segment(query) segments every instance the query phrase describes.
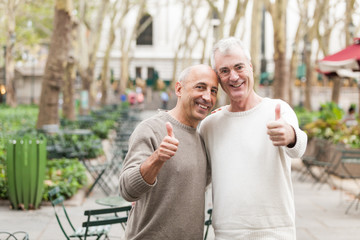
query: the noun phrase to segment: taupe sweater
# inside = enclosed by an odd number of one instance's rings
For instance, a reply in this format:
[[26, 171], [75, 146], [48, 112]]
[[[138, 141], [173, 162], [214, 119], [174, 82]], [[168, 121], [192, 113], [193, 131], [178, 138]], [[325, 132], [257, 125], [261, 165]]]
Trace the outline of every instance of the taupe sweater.
[[[184, 125], [174, 119], [167, 112], [159, 112], [157, 115], [140, 123], [130, 138], [129, 145], [129, 151], [125, 159], [122, 171], [120, 177], [120, 190], [122, 197], [128, 201], [136, 201], [135, 205], [131, 211], [126, 230], [126, 239], [131, 240], [139, 239], [144, 240], [148, 239], [151, 240], [199, 240], [203, 238], [204, 221], [205, 193], [208, 172], [207, 167], [206, 153], [200, 137], [195, 128]], [[179, 140], [178, 150], [174, 156], [166, 162], [158, 174], [157, 179], [154, 185], [147, 184], [143, 179], [140, 173], [140, 165], [146, 159], [156, 150], [167, 133], [165, 123], [168, 121], [172, 124], [175, 137]]]

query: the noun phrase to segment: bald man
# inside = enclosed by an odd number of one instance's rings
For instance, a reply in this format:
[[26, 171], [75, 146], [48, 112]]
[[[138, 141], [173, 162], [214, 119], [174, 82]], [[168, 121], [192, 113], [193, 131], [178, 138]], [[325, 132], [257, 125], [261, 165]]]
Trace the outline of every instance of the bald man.
[[177, 105], [169, 111], [160, 111], [154, 116], [140, 123], [131, 136], [129, 142], [129, 151], [124, 161], [124, 165], [120, 175], [120, 190], [122, 197], [128, 201], [136, 202], [129, 217], [125, 235], [127, 240], [134, 240], [138, 239], [161, 240], [177, 239], [196, 240], [203, 239], [205, 198], [205, 189], [209, 181], [209, 168], [203, 143], [197, 131], [198, 123], [207, 116], [215, 104], [218, 88], [217, 74], [207, 65], [194, 65], [183, 70], [175, 87], [175, 91], [177, 98]]

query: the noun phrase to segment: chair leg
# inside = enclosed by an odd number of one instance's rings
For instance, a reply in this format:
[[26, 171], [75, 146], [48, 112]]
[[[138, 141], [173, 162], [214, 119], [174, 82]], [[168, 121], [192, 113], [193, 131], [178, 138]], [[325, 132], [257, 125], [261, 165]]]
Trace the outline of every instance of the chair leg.
[[345, 214], [349, 214], [348, 213], [351, 208], [355, 203], [356, 201], [358, 205], [358, 203], [360, 198], [360, 194], [356, 195], [355, 197], [348, 207], [345, 212]]

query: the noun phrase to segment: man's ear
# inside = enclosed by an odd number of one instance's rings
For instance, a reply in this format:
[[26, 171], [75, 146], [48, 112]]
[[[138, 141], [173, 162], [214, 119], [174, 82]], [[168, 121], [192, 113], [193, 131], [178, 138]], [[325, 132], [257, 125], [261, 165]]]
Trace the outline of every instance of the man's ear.
[[181, 96], [181, 92], [182, 86], [180, 82], [176, 82], [175, 87], [175, 93], [179, 98]]

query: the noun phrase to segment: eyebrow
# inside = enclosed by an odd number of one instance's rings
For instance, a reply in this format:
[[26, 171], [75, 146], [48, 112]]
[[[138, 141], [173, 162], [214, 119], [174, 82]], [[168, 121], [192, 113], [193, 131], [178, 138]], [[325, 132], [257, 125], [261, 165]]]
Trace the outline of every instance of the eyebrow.
[[[199, 82], [194, 85], [195, 86], [200, 85], [204, 86], [208, 86], [209, 85], [203, 82]], [[218, 87], [214, 86], [210, 88], [215, 89], [213, 88], [218, 89]]]

